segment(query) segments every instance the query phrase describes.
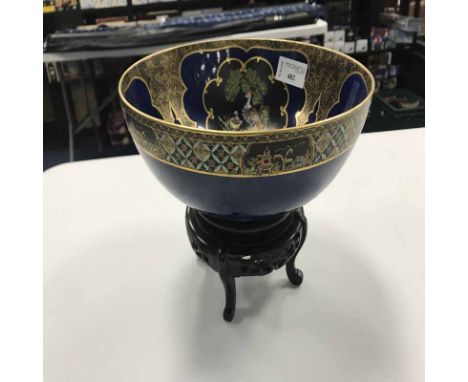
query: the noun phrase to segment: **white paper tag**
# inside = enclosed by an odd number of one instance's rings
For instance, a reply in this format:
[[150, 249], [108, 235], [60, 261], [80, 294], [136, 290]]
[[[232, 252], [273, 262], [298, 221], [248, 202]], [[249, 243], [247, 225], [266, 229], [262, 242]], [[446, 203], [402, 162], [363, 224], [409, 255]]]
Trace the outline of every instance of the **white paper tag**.
[[275, 79], [282, 82], [295, 86], [299, 88], [303, 88], [307, 71], [308, 65], [304, 63], [295, 60], [280, 56], [276, 73]]

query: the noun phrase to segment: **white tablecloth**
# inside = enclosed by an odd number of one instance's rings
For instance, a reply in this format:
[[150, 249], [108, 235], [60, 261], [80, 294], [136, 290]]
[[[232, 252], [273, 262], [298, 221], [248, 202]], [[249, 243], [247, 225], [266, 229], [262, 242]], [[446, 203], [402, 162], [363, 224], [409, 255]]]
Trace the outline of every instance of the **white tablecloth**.
[[237, 310], [233, 323], [223, 322], [224, 291], [217, 274], [196, 258], [187, 239], [184, 224], [184, 205], [171, 196], [155, 179], [138, 156], [78, 162], [52, 168], [44, 174], [44, 369], [46, 382], [163, 381], [262, 381], [423, 382], [424, 357], [424, 129], [363, 134], [348, 161], [329, 188], [304, 208], [309, 222], [308, 238], [295, 263], [304, 273], [304, 281], [299, 288], [291, 287], [282, 268], [268, 276], [237, 279]]

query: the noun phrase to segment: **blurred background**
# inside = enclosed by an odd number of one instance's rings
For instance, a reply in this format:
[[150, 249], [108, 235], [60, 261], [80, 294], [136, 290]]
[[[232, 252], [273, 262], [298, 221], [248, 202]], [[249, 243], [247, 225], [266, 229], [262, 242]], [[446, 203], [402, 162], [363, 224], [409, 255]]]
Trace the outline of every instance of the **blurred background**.
[[390, 0], [281, 1], [231, 0], [43, 0], [43, 37], [44, 43], [43, 66], [43, 170], [64, 162], [133, 154], [137, 153], [124, 122], [116, 91], [119, 77], [128, 66], [143, 56], [179, 43], [203, 39], [239, 37], [284, 38], [313, 43], [341, 51], [350, 55], [370, 68], [377, 82], [377, 91], [364, 129], [365, 133], [390, 130], [424, 127], [424, 108], [425, 46], [424, 17], [425, 1]]

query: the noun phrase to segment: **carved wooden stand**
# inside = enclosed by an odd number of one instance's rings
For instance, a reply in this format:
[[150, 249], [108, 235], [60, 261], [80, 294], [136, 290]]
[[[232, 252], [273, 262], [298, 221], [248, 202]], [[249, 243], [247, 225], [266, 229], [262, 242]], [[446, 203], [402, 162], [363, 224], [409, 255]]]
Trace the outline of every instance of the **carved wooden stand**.
[[307, 230], [307, 221], [302, 208], [271, 217], [251, 222], [243, 222], [224, 220], [209, 214], [187, 207], [186, 214], [186, 226], [190, 242], [197, 256], [209, 264], [211, 268], [218, 272], [225, 289], [226, 301], [223, 316], [226, 321], [231, 321], [235, 313], [236, 297], [235, 278], [243, 276], [259, 276], [268, 274], [286, 264], [286, 272], [290, 282], [296, 285], [300, 285], [303, 279], [303, 272], [295, 267], [295, 259], [306, 238]]

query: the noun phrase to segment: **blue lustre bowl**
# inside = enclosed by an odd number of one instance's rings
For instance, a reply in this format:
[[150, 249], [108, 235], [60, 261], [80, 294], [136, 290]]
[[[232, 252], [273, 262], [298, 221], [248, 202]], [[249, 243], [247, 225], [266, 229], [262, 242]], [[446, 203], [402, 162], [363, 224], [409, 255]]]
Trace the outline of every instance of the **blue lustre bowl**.
[[334, 178], [348, 157], [363, 127], [369, 108], [375, 84], [371, 73], [360, 63], [344, 54], [318, 46], [286, 40], [258, 39], [238, 39], [187, 44], [157, 52], [140, 60], [127, 69], [121, 77], [118, 88], [122, 106], [129, 130], [139, 152], [152, 172], [171, 193], [190, 207], [230, 219], [249, 219], [273, 215], [302, 206], [319, 194]]

